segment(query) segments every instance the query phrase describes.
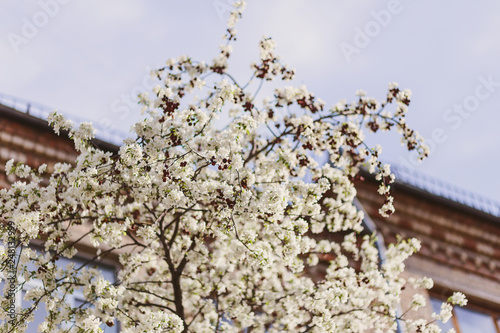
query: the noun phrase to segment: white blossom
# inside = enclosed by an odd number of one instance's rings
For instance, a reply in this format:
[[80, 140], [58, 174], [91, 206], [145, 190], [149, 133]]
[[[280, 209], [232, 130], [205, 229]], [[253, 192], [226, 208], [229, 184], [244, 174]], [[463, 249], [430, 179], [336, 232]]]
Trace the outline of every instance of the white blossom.
[[[122, 332], [205, 332], [222, 331], [291, 332], [394, 331], [405, 281], [401, 276], [407, 258], [421, 248], [417, 239], [403, 240], [389, 246], [382, 264], [374, 237], [362, 235], [364, 214], [353, 205], [357, 192], [353, 181], [365, 167], [379, 183], [378, 193], [384, 198], [379, 212], [386, 217], [395, 211], [390, 186], [396, 180], [388, 164], [381, 163], [382, 147], [366, 145], [365, 131], [398, 130], [408, 150], [416, 150], [422, 159], [429, 153], [420, 136], [405, 123], [411, 93], [391, 83], [386, 97], [380, 102], [360, 90], [354, 102], [342, 101], [330, 107], [305, 86], [293, 84], [294, 73], [276, 53], [276, 41], [265, 36], [258, 42], [250, 82], [241, 82], [228, 73], [236, 26], [246, 2], [238, 0], [230, 17], [223, 44], [211, 63], [199, 62], [186, 55], [171, 59], [150, 74], [157, 81], [151, 93], [138, 96], [144, 115], [132, 128], [134, 133], [114, 152], [105, 152], [93, 144], [94, 130], [87, 122], [77, 128], [56, 111], [48, 119], [57, 134], [64, 130], [73, 141], [79, 154], [74, 163], [56, 163], [50, 176], [45, 165], [37, 169], [9, 160], [5, 172], [20, 178], [7, 189], [0, 189], [0, 216], [11, 223], [0, 230], [2, 241], [8, 241], [10, 224], [22, 244], [43, 240], [43, 251], [23, 250], [19, 263], [20, 277], [40, 282], [43, 288], [34, 288], [25, 295], [29, 300], [45, 302], [49, 316], [38, 330], [47, 332], [73, 325], [76, 331], [101, 332], [101, 327], [119, 322]], [[97, 267], [102, 263], [120, 265], [114, 281], [107, 279]], [[271, 96], [261, 99], [259, 86], [269, 81], [286, 80], [286, 87], [274, 82]], [[422, 319], [407, 322], [424, 332], [435, 332], [437, 326]], [[72, 307], [67, 295], [82, 293], [88, 307]], [[432, 288], [432, 280], [425, 278], [407, 281], [417, 287]], [[415, 294], [410, 307], [416, 309], [425, 305], [425, 297]], [[0, 247], [1, 267], [8, 267], [8, 249]], [[449, 319], [451, 305], [447, 303], [435, 318]], [[451, 297], [450, 303], [464, 305], [466, 301], [461, 293]], [[17, 322], [19, 328], [34, 317], [28, 315]], [[71, 259], [76, 261], [66, 265], [60, 264]], [[329, 163], [323, 162], [328, 153]]]
[[460, 292], [454, 292], [452, 296], [449, 297], [448, 302], [452, 304], [460, 306], [464, 306], [467, 304], [467, 300], [464, 294]]

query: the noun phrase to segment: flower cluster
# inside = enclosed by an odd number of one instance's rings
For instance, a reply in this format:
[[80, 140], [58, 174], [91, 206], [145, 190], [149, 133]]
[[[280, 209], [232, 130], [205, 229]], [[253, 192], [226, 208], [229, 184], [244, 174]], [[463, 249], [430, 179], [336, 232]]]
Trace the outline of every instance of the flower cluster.
[[[46, 305], [48, 316], [39, 329], [47, 332], [64, 323], [84, 331], [98, 331], [103, 324], [111, 326], [118, 320], [124, 332], [197, 332], [218, 331], [239, 332], [245, 329], [260, 332], [304, 331], [320, 332], [373, 330], [379, 332], [393, 331], [399, 318], [396, 311], [405, 281], [399, 277], [404, 268], [404, 260], [419, 248], [417, 240], [402, 240], [388, 249], [386, 260], [381, 264], [373, 237], [363, 236], [363, 215], [354, 205], [356, 190], [353, 183], [362, 167], [373, 173], [380, 182], [379, 193], [387, 199], [380, 213], [387, 216], [393, 212], [390, 184], [395, 180], [388, 166], [380, 162], [381, 147], [368, 147], [364, 140], [364, 125], [371, 131], [398, 129], [409, 150], [417, 149], [423, 158], [428, 152], [420, 137], [406, 125], [405, 117], [411, 94], [391, 83], [385, 102], [381, 103], [359, 91], [354, 102], [342, 102], [330, 108], [304, 86], [276, 88], [273, 98], [258, 99], [258, 91], [249, 91], [252, 81], [291, 80], [294, 74], [274, 53], [275, 42], [265, 37], [260, 43], [260, 57], [252, 67], [254, 73], [247, 84], [241, 84], [228, 73], [231, 43], [236, 37], [235, 23], [239, 18], [245, 3], [239, 0], [235, 5], [220, 53], [210, 65], [183, 56], [168, 60], [165, 66], [152, 72], [158, 83], [150, 94], [141, 94], [139, 99], [146, 117], [134, 126], [135, 137], [128, 138], [116, 152], [101, 151], [92, 143], [93, 129], [88, 123], [76, 128], [56, 112], [48, 118], [55, 131], [66, 130], [80, 153], [74, 164], [57, 164], [52, 175], [10, 161], [5, 169], [21, 178], [9, 188], [0, 190], [0, 216], [15, 223], [20, 241], [27, 245], [36, 241], [44, 247], [25, 256], [19, 268], [26, 281], [39, 279], [44, 287], [28, 293], [34, 305], [18, 316], [19, 324], [33, 319], [35, 307]], [[120, 268], [115, 281], [106, 280], [93, 266], [103, 260], [119, 262]], [[60, 266], [60, 258], [73, 258], [81, 248], [94, 248], [82, 263]], [[87, 306], [72, 308], [65, 299], [77, 289], [84, 295]], [[324, 274], [318, 278], [305, 273], [323, 266]], [[425, 304], [421, 296], [415, 296], [412, 305], [415, 309]], [[324, 153], [329, 154], [329, 164], [322, 163]], [[426, 280], [417, 282], [428, 288], [433, 286]], [[459, 295], [452, 302], [464, 304]], [[220, 114], [228, 121], [221, 125]], [[6, 232], [0, 231], [5, 242]]]

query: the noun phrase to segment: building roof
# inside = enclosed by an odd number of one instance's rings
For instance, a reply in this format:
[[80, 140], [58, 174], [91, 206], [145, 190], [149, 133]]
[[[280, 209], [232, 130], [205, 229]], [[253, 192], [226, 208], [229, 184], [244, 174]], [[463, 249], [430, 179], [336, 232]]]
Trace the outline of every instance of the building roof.
[[[52, 109], [37, 103], [32, 103], [22, 99], [17, 99], [6, 95], [0, 94], [0, 115], [4, 117], [18, 121], [39, 128], [45, 128], [52, 133], [53, 131], [46, 120]], [[114, 132], [101, 128], [92, 124], [96, 130], [96, 137], [93, 141], [99, 148], [109, 151], [118, 151], [120, 143], [126, 136], [124, 133]], [[86, 121], [73, 116], [66, 117], [77, 124]]]
[[[396, 177], [396, 182], [395, 186], [409, 190], [421, 195], [433, 197], [435, 199], [440, 200], [444, 199], [445, 203], [454, 203], [463, 208], [471, 208], [475, 210], [497, 218], [500, 217], [500, 203], [484, 196], [463, 189], [459, 187], [430, 176], [416, 170], [392, 164], [391, 169]], [[45, 119], [53, 109], [47, 106], [4, 94], [0, 94], [0, 112], [2, 116], [17, 120], [21, 122], [30, 124], [37, 127], [45, 127], [49, 130], [52, 131]], [[118, 151], [118, 146], [127, 135], [118, 131], [113, 131], [94, 125], [97, 131], [95, 141], [97, 145], [103, 149], [111, 151]], [[76, 123], [80, 123], [84, 121], [73, 116], [67, 117]]]
[[400, 186], [433, 196], [443, 198], [447, 200], [458, 204], [462, 206], [468, 207], [495, 217], [500, 217], [500, 203], [489, 198], [446, 182], [413, 169], [408, 168], [397, 165], [391, 165], [391, 171], [396, 175], [396, 186]]
[[[45, 105], [9, 95], [0, 93], [0, 103], [2, 114], [6, 114], [12, 117], [16, 117], [21, 120], [34, 124], [38, 123], [41, 126], [47, 126], [46, 120], [49, 114], [56, 109]], [[116, 146], [121, 144], [122, 140], [128, 136], [127, 133], [115, 130], [101, 126], [98, 124], [93, 123], [93, 126], [96, 130], [96, 136], [99, 140]], [[89, 122], [89, 120], [67, 113], [61, 112], [67, 118], [77, 124], [84, 122]]]

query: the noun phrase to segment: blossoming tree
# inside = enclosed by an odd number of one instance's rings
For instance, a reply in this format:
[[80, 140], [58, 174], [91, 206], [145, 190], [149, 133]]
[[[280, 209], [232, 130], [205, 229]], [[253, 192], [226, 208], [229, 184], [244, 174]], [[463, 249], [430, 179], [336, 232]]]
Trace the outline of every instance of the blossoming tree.
[[[425, 158], [427, 149], [418, 134], [406, 125], [405, 118], [411, 93], [391, 83], [385, 100], [379, 102], [359, 91], [353, 103], [342, 102], [329, 108], [304, 86], [276, 88], [271, 98], [261, 99], [249, 84], [293, 79], [294, 71], [283, 65], [275, 54], [273, 39], [265, 38], [259, 43], [260, 57], [252, 67], [253, 75], [248, 84], [240, 84], [228, 73], [228, 60], [236, 32], [234, 25], [241, 15], [244, 2], [238, 2], [232, 13], [221, 52], [210, 65], [185, 56], [169, 60], [165, 67], [152, 72], [158, 83], [151, 95], [140, 95], [140, 102], [147, 117], [134, 126], [135, 138], [126, 139], [117, 152], [102, 151], [93, 145], [93, 128], [85, 123], [76, 128], [59, 114], [53, 113], [48, 120], [56, 131], [65, 130], [73, 140], [79, 155], [74, 164], [56, 164], [54, 173], [45, 175], [45, 165], [35, 170], [9, 160], [5, 170], [21, 179], [0, 192], [2, 220], [11, 222], [0, 231], [5, 245], [14, 227], [17, 247], [22, 248], [17, 261], [1, 246], [2, 269], [15, 265], [19, 276], [18, 285], [34, 280], [41, 281], [40, 287], [29, 290], [25, 296], [34, 306], [18, 310], [14, 318], [2, 311], [2, 332], [22, 331], [37, 307], [46, 307], [47, 316], [37, 329], [41, 332], [64, 331], [97, 332], [118, 322], [123, 332], [360, 332], [370, 329], [379, 332], [395, 331], [398, 322], [406, 319], [397, 310], [405, 280], [401, 278], [405, 259], [419, 248], [419, 241], [411, 239], [389, 246], [382, 264], [372, 235], [363, 235], [363, 214], [352, 204], [357, 192], [352, 183], [363, 166], [380, 181], [379, 193], [386, 198], [380, 212], [384, 217], [394, 212], [389, 186], [394, 180], [389, 167], [379, 161], [380, 147], [370, 148], [364, 141], [362, 127], [371, 132], [398, 130], [405, 145]], [[111, 256], [118, 259], [120, 268], [114, 281], [106, 280], [94, 265]], [[82, 244], [90, 244], [94, 249], [89, 259], [80, 264], [59, 265], [60, 259], [77, 257]], [[330, 256], [324, 276], [314, 279], [306, 273], [307, 268], [316, 266], [322, 253]], [[419, 331], [439, 332], [435, 323], [422, 320], [406, 321], [406, 327]], [[69, 304], [66, 298], [77, 290], [82, 290], [86, 304], [76, 307]], [[442, 312], [435, 317], [447, 320], [451, 314], [451, 304], [444, 303]], [[324, 232], [341, 235], [342, 241], [329, 241], [318, 236]], [[424, 288], [432, 288], [432, 281], [425, 278], [409, 282]], [[411, 308], [423, 306], [426, 299], [416, 294]], [[10, 293], [4, 292], [1, 305], [8, 307]], [[455, 295], [450, 303], [464, 303], [462, 295]], [[42, 249], [30, 246], [35, 239], [44, 244]], [[227, 127], [219, 129], [221, 114]], [[329, 163], [320, 163], [325, 156], [329, 156]]]

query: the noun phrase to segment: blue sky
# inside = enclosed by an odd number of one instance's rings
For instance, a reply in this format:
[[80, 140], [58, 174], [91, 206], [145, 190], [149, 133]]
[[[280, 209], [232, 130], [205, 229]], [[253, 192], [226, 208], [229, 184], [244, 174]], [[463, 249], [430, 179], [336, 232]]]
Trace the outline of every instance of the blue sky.
[[[432, 156], [421, 164], [413, 164], [410, 156], [400, 145], [397, 135], [382, 135], [369, 138], [371, 144], [380, 143], [384, 146], [383, 159], [402, 164], [451, 183], [500, 201], [500, 181], [497, 174], [499, 161], [500, 125], [500, 41], [500, 2], [480, 0], [474, 2], [393, 0], [389, 1], [273, 1], [255, 0], [249, 2], [242, 21], [237, 26], [239, 33], [231, 65], [236, 77], [247, 78], [250, 63], [258, 56], [257, 43], [262, 36], [274, 37], [278, 45], [277, 50], [284, 62], [296, 69], [298, 84], [304, 84], [330, 105], [341, 99], [353, 100], [357, 89], [367, 90], [369, 96], [382, 99], [389, 82], [395, 81], [414, 92], [407, 122], [433, 143]], [[38, 102], [102, 125], [126, 131], [141, 114], [128, 100], [149, 85], [147, 79], [149, 70], [162, 65], [168, 58], [186, 54], [195, 59], [209, 61], [216, 55], [224, 29], [228, 0], [181, 1], [83, 0], [53, 0], [27, 1], [3, 0], [0, 18], [0, 92]]]

